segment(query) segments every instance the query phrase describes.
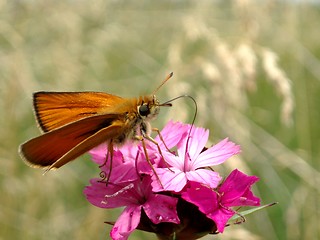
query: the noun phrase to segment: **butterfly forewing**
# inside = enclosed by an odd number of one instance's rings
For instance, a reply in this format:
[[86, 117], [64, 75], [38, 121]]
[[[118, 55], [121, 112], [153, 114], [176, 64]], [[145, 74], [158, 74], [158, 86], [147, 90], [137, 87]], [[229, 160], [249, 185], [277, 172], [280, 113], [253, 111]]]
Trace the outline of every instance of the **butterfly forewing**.
[[125, 100], [120, 97], [106, 93], [96, 92], [38, 92], [34, 94], [33, 102], [34, 100], [34, 107], [38, 123], [43, 131], [47, 132], [76, 121], [92, 116], [111, 113], [115, 113], [113, 109], [115, 105], [118, 105]]
[[120, 146], [128, 140], [147, 139], [153, 139], [148, 135], [151, 130], [148, 122], [157, 116], [161, 106], [171, 106], [171, 104], [160, 104], [153, 94], [172, 76], [172, 72], [151, 95], [134, 98], [122, 98], [112, 94], [97, 92], [35, 92], [33, 98], [36, 117], [40, 127], [45, 133], [20, 145], [20, 153], [24, 160], [31, 166], [38, 167], [58, 168], [88, 151], [94, 147], [106, 141], [108, 144], [108, 148], [112, 160], [112, 153], [114, 145]]

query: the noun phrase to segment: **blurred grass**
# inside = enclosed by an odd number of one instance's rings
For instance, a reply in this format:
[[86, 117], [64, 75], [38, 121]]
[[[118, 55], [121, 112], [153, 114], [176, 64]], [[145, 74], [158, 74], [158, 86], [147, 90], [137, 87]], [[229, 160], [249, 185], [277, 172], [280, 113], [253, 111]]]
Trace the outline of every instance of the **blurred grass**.
[[[210, 129], [212, 143], [227, 136], [241, 145], [243, 150], [240, 158], [234, 158], [218, 170], [225, 174], [235, 167], [249, 174], [257, 174], [261, 179], [254, 191], [262, 198], [263, 203], [278, 201], [279, 205], [248, 217], [245, 224], [228, 228], [225, 233], [213, 238], [220, 239], [320, 239], [319, 173], [320, 145], [319, 109], [320, 101], [320, 63], [319, 32], [317, 24], [320, 20], [319, 5], [293, 4], [287, 2], [267, 1], [257, 3], [248, 1], [158, 1], [140, 1], [135, 3], [124, 1], [53, 1], [0, 1], [0, 122], [1, 126], [0, 145], [0, 185], [1, 189], [0, 228], [0, 239], [107, 239], [110, 228], [102, 222], [115, 220], [120, 211], [105, 211], [91, 206], [84, 198], [82, 190], [98, 172], [87, 156], [43, 177], [41, 170], [28, 168], [18, 156], [17, 149], [20, 143], [39, 134], [32, 112], [32, 92], [40, 90], [71, 91], [91, 90], [105, 91], [123, 96], [135, 96], [151, 92], [171, 70], [176, 74], [158, 93], [160, 99], [165, 100], [183, 93], [196, 97], [199, 107], [196, 124]], [[192, 104], [179, 99], [172, 109], [164, 109], [159, 118], [153, 125], [161, 128], [168, 119], [190, 122], [193, 112]], [[136, 232], [130, 239], [151, 239], [153, 235]], [[272, 59], [272, 52], [279, 60]]]

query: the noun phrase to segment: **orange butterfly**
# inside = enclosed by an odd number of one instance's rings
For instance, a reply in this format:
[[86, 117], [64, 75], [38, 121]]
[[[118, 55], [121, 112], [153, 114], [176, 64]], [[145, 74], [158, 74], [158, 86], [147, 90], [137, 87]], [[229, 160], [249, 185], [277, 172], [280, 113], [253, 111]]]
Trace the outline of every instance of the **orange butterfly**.
[[163, 84], [173, 76], [171, 72], [155, 91], [152, 95], [129, 99], [102, 92], [36, 92], [33, 96], [33, 103], [37, 121], [44, 134], [34, 138], [20, 145], [19, 152], [28, 165], [35, 167], [45, 167], [48, 171], [54, 168], [58, 168], [64, 165], [90, 150], [96, 146], [104, 142], [108, 142], [108, 152], [112, 158], [114, 144], [118, 146], [129, 140], [150, 140], [158, 146], [157, 142], [150, 136], [151, 128], [149, 121], [158, 115], [161, 106], [172, 106], [169, 102], [160, 104], [154, 95]]

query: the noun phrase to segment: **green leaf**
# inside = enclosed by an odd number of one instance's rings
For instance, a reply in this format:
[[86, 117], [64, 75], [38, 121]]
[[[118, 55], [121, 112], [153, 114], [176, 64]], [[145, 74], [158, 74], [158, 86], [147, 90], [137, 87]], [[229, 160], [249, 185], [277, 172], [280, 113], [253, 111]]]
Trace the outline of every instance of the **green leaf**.
[[270, 207], [276, 204], [277, 204], [277, 202], [273, 202], [275, 203], [272, 203], [261, 206], [249, 209], [250, 210], [244, 210], [246, 211], [239, 212], [236, 214], [230, 219], [229, 219], [228, 223], [230, 223], [230, 222], [238, 219], [257, 211], [259, 211], [268, 207]]

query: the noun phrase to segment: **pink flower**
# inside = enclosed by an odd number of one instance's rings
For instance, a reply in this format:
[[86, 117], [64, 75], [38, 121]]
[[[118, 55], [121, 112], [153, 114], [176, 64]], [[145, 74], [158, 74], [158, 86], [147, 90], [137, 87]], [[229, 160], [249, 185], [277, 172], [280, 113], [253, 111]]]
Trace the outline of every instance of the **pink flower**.
[[[189, 138], [187, 134], [177, 147], [178, 156], [171, 153], [165, 152], [164, 155], [165, 160], [171, 167], [156, 168], [155, 170], [161, 183], [161, 185], [154, 174], [152, 184], [154, 192], [165, 191], [169, 191], [180, 192], [187, 183], [187, 181], [194, 181], [208, 185], [212, 188], [217, 187], [221, 178], [218, 173], [208, 169], [203, 169], [206, 167], [217, 165], [222, 163], [232, 156], [240, 152], [240, 146], [233, 143], [226, 138], [217, 144], [203, 151], [207, 142], [209, 134], [209, 131], [204, 129], [193, 126]], [[174, 134], [181, 134], [177, 129]], [[188, 143], [188, 149], [186, 149]]]
[[91, 186], [89, 186], [84, 189], [84, 193], [91, 204], [101, 208], [115, 208], [125, 206], [125, 208], [113, 227], [110, 235], [112, 239], [123, 240], [127, 239], [131, 232], [136, 229], [140, 221], [142, 208], [151, 221], [155, 224], [163, 222], [179, 223], [180, 221], [176, 211], [176, 207], [178, 199], [176, 198], [158, 194], [154, 194], [151, 190], [151, 179], [149, 176], [145, 176], [142, 180], [139, 179], [130, 183], [115, 184], [109, 183], [106, 187], [106, 183], [98, 182], [96, 178], [91, 180]]
[[[253, 184], [259, 179], [254, 176], [248, 176], [236, 170], [232, 172], [222, 185], [218, 186], [221, 178], [217, 172], [213, 171], [210, 167], [222, 163], [232, 156], [240, 152], [240, 147], [226, 138], [210, 148], [205, 147], [208, 141], [209, 131], [205, 129], [177, 122], [169, 122], [155, 139], [157, 144], [144, 138], [144, 147], [141, 142], [128, 143], [120, 147], [114, 146], [112, 160], [106, 144], [102, 144], [90, 151], [93, 161], [97, 163], [105, 179], [94, 179], [90, 181], [91, 185], [85, 188], [84, 193], [89, 202], [98, 207], [106, 209], [124, 207], [123, 211], [115, 223], [110, 233], [111, 239], [124, 240], [136, 229], [153, 232], [160, 238], [170, 238], [174, 236], [180, 239], [196, 239], [208, 233], [216, 233], [217, 229], [222, 233], [227, 222], [236, 212], [232, 210], [233, 206], [259, 205], [260, 199], [254, 196], [250, 189]], [[166, 193], [157, 193], [164, 190]]]
[[216, 223], [218, 231], [222, 233], [226, 224], [231, 217], [237, 213], [230, 207], [241, 206], [260, 206], [260, 200], [258, 197], [254, 196], [251, 190], [252, 185], [260, 179], [255, 176], [248, 176], [241, 172], [236, 169], [232, 172], [217, 190], [214, 190], [200, 183], [196, 182], [190, 182], [189, 187], [180, 195], [183, 199], [197, 206], [198, 206], [199, 210], [204, 213], [207, 217], [211, 219]]

